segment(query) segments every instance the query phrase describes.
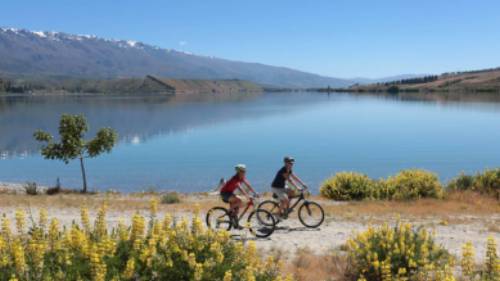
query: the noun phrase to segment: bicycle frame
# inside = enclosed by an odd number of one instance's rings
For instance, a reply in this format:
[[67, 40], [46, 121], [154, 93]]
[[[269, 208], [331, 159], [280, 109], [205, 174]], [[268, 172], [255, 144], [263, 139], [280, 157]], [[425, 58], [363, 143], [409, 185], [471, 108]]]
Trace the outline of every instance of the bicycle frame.
[[[304, 193], [304, 191], [303, 191], [301, 192], [299, 198], [298, 196], [296, 201], [295, 199], [295, 202], [289, 207], [290, 211], [290, 212], [294, 210], [301, 201], [304, 201], [305, 204], [307, 201], [305, 198]], [[293, 199], [290, 199], [290, 204], [292, 200]]]
[[256, 205], [254, 201], [255, 199], [251, 197], [249, 197], [249, 201], [246, 204], [245, 208], [240, 214], [238, 217], [238, 220], [239, 222], [250, 208], [251, 206], [253, 211], [254, 208], [255, 210], [255, 205]]

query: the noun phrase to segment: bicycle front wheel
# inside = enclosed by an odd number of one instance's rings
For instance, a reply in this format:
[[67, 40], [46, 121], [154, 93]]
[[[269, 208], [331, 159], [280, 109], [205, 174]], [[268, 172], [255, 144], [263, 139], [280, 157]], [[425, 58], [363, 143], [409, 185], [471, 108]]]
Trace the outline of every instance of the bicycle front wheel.
[[323, 222], [324, 220], [324, 213], [323, 209], [318, 203], [310, 201], [305, 201], [300, 207], [298, 212], [298, 216], [301, 223], [305, 226], [309, 228], [316, 228], [320, 226]]
[[[267, 211], [272, 214], [277, 224], [278, 222], [279, 224], [279, 219], [278, 219], [280, 216], [279, 204], [276, 202], [271, 200], [268, 200], [264, 201], [258, 205], [258, 209], [266, 210]], [[257, 214], [260, 215], [266, 215], [268, 214], [262, 213]]]
[[248, 227], [250, 232], [257, 237], [262, 238], [268, 237], [275, 231], [276, 221], [273, 216], [270, 212], [262, 209], [258, 209], [251, 212], [248, 217], [247, 221]]
[[214, 207], [207, 212], [206, 219], [206, 223], [208, 227], [209, 228], [213, 230], [230, 230], [232, 226], [232, 223], [231, 218], [229, 212], [226, 208], [220, 207]]

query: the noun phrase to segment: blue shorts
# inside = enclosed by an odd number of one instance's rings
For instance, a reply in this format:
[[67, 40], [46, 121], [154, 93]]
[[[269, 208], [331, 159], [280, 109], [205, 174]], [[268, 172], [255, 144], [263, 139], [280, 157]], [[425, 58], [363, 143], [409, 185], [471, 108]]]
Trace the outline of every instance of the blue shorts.
[[229, 203], [229, 199], [234, 195], [232, 192], [220, 192], [220, 195], [223, 202], [228, 203]]

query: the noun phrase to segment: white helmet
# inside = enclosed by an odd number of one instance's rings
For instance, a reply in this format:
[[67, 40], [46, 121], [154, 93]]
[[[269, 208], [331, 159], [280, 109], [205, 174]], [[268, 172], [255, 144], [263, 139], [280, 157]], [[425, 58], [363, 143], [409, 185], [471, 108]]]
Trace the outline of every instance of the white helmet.
[[237, 172], [242, 171], [246, 171], [246, 165], [244, 164], [237, 164], [235, 167], [235, 169]]

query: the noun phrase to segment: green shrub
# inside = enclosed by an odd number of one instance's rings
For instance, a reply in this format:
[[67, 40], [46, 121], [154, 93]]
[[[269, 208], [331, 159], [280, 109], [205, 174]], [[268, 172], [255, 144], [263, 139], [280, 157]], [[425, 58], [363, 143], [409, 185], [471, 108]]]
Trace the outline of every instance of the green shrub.
[[451, 271], [452, 257], [446, 250], [436, 243], [431, 235], [423, 228], [415, 229], [409, 224], [398, 223], [393, 227], [386, 225], [377, 228], [369, 227], [366, 231], [355, 236], [347, 241], [347, 246], [349, 269], [347, 273], [350, 280], [368, 280], [372, 281], [385, 280], [446, 280], [437, 277], [442, 275], [451, 276]]
[[500, 169], [495, 169], [491, 170], [487, 170], [477, 175], [476, 176], [473, 183], [473, 189], [479, 191], [479, 192], [496, 196], [498, 198], [500, 198]]
[[492, 195], [499, 199], [500, 199], [500, 168], [494, 169], [486, 170], [473, 176], [462, 173], [451, 181], [447, 185], [448, 190], [453, 191], [465, 191], [467, 190], [479, 192], [485, 194]]
[[327, 198], [335, 200], [361, 200], [367, 198], [371, 198], [373, 193], [374, 185], [374, 181], [366, 175], [358, 173], [352, 172], [341, 172], [323, 182], [320, 191], [321, 195]]
[[176, 192], [169, 192], [163, 195], [162, 195], [161, 199], [161, 203], [164, 204], [173, 204], [180, 203], [181, 201], [179, 194]]
[[448, 183], [447, 188], [450, 191], [464, 191], [472, 189], [473, 185], [474, 177], [469, 175], [467, 175], [462, 172], [456, 177]]
[[384, 183], [389, 193], [389, 198], [397, 200], [405, 200], [423, 198], [442, 198], [443, 194], [443, 188], [437, 176], [433, 173], [423, 170], [413, 169], [415, 170], [404, 170], [398, 173], [397, 175], [389, 177]]
[[37, 195], [38, 193], [38, 188], [36, 183], [34, 182], [26, 182], [23, 187], [26, 193], [26, 194], [31, 195]]

